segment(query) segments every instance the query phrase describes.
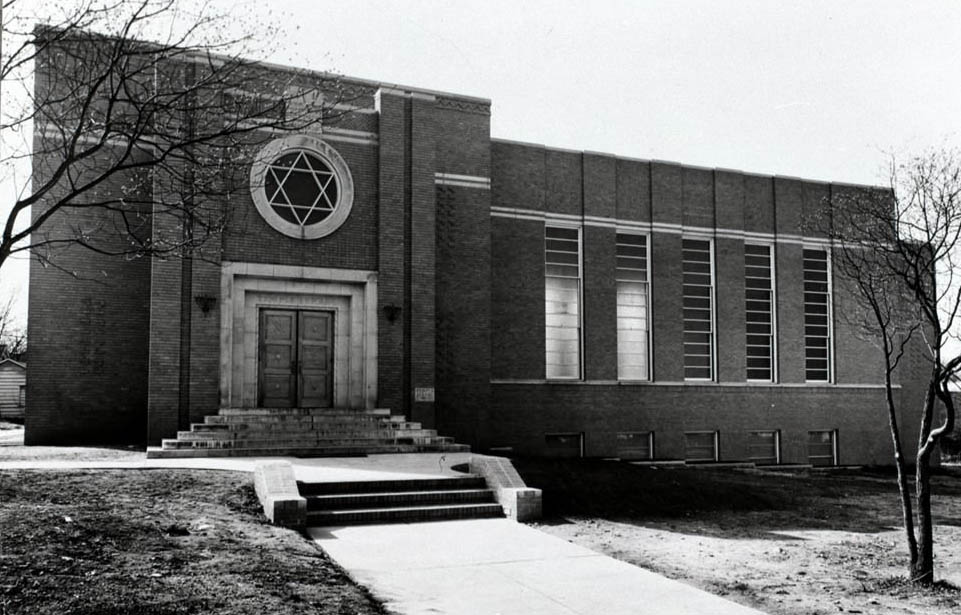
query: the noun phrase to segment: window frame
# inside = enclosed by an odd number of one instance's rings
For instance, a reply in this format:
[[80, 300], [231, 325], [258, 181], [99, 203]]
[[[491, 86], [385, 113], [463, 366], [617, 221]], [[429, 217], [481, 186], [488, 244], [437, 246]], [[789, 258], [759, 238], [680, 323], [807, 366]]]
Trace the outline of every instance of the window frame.
[[750, 239], [744, 241], [744, 255], [748, 255], [746, 246], [763, 246], [769, 248], [769, 260], [771, 280], [770, 284], [771, 302], [771, 332], [770, 336], [771, 344], [771, 379], [755, 379], [747, 377], [748, 368], [747, 363], [747, 322], [746, 271], [745, 275], [745, 381], [751, 383], [764, 383], [775, 384], [779, 383], [778, 353], [777, 281], [776, 258], [776, 242]]
[[[693, 430], [683, 432], [685, 438], [684, 461], [692, 463], [718, 463], [720, 460], [720, 430]], [[691, 459], [687, 457], [688, 447], [688, 436], [699, 435], [706, 435], [709, 434], [713, 436], [713, 459]]]
[[[683, 234], [681, 240], [681, 301], [682, 319], [682, 368], [685, 372], [683, 380], [687, 382], [712, 383], [717, 381], [718, 372], [717, 367], [717, 345], [716, 262], [715, 242], [712, 236], [693, 234]], [[686, 320], [683, 316], [684, 307], [684, 261], [683, 252], [684, 241], [704, 241], [708, 243], [708, 251], [710, 259], [710, 297], [709, 308], [711, 313], [710, 318], [710, 376], [706, 378], [701, 377], [695, 378], [686, 376], [687, 365], [686, 360], [687, 354], [683, 347], [685, 343], [683, 337], [688, 332], [686, 328]]]
[[[618, 235], [629, 235], [645, 237], [645, 254], [646, 266], [645, 275], [646, 295], [645, 310], [646, 328], [645, 332], [646, 344], [646, 359], [647, 377], [642, 379], [621, 377], [620, 370], [620, 360], [617, 361], [617, 380], [623, 382], [652, 382], [654, 378], [652, 343], [652, 267], [651, 250], [652, 238], [650, 232], [633, 229], [623, 229], [617, 228], [615, 232], [615, 270], [614, 274], [615, 288], [615, 320], [617, 317], [616, 312], [618, 305], [618, 286], [621, 282], [618, 278], [617, 256]], [[618, 348], [620, 344], [619, 337], [616, 341]], [[615, 332], [619, 335], [620, 328]]]
[[[840, 465], [839, 460], [839, 429], [814, 429], [807, 431], [808, 436], [807, 445], [808, 449], [807, 454], [808, 463], [814, 467], [836, 467]], [[831, 458], [831, 463], [826, 466], [821, 466], [812, 462], [812, 457], [810, 448], [811, 442], [810, 438], [812, 434], [822, 434], [824, 433], [830, 434], [832, 455]], [[817, 458], [824, 458], [822, 456]]]
[[[583, 262], [584, 258], [583, 229], [579, 223], [568, 223], [552, 220], [544, 224], [542, 257], [544, 269], [544, 295], [545, 305], [544, 309], [545, 321], [544, 335], [545, 347], [544, 352], [545, 380], [567, 382], [583, 380], [585, 371], [584, 358], [584, 300], [583, 293], [584, 285], [583, 281], [584, 271]], [[577, 300], [578, 364], [577, 374], [573, 376], [552, 376], [548, 373], [547, 352], [546, 293], [547, 277], [561, 277], [547, 275], [547, 233], [549, 228], [557, 228], [571, 230], [575, 230], [577, 234], [578, 252]]]
[[577, 442], [577, 458], [584, 458], [586, 455], [586, 441], [585, 432], [544, 432], [544, 443], [546, 451], [556, 451], [554, 450], [566, 451], [567, 447], [557, 445], [563, 444], [566, 439], [576, 438]]
[[[623, 439], [629, 439], [624, 436], [629, 436], [632, 440], [634, 436], [647, 436], [648, 457], [644, 458], [632, 458], [628, 461], [652, 461], [656, 459], [655, 446], [655, 432], [651, 430], [649, 431], [619, 431], [615, 433], [615, 442], [619, 441]], [[623, 459], [620, 455], [622, 448], [616, 445], [616, 451], [619, 457]]]
[[[804, 251], [822, 251], [825, 255], [826, 277], [826, 318], [827, 340], [826, 350], [827, 370], [827, 380], [813, 380], [808, 378], [807, 373], [808, 347], [807, 340], [808, 336], [805, 330], [804, 335], [804, 359], [805, 383], [819, 385], [835, 383], [835, 340], [833, 298], [834, 300], [833, 285], [833, 268], [832, 253], [829, 246], [806, 244], [802, 244], [802, 298], [807, 291], [803, 288], [806, 281], [804, 263]], [[807, 328], [807, 301], [802, 301], [802, 318], [803, 326]]]
[[748, 431], [748, 454], [749, 452], [748, 460], [756, 464], [758, 459], [768, 459], [751, 456], [751, 446], [750, 437], [756, 434], [772, 434], [774, 437], [774, 465], [779, 465], [782, 463], [781, 446], [781, 431], [778, 429], [753, 429]]

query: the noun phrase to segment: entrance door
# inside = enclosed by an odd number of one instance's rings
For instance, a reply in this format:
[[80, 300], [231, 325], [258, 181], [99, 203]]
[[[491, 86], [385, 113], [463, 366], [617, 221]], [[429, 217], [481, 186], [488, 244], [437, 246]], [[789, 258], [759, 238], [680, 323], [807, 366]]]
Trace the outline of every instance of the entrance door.
[[263, 407], [328, 407], [332, 406], [333, 346], [333, 313], [322, 311], [262, 309], [260, 313], [259, 344], [259, 405]]

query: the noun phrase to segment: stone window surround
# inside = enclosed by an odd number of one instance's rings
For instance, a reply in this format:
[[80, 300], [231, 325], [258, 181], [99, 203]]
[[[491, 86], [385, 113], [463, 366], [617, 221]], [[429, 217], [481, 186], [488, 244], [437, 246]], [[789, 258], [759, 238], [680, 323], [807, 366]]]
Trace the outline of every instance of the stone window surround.
[[223, 262], [221, 279], [221, 302], [222, 308], [220, 354], [221, 407], [253, 407], [257, 405], [256, 391], [257, 367], [257, 310], [261, 307], [331, 310], [335, 313], [335, 349], [334, 406], [373, 409], [377, 401], [377, 273], [371, 271], [262, 264], [237, 262]]
[[[334, 148], [316, 136], [306, 135], [293, 135], [272, 140], [256, 155], [252, 163], [250, 173], [250, 185], [251, 197], [258, 212], [271, 227], [287, 236], [305, 240], [317, 239], [329, 235], [342, 226], [349, 216], [353, 203], [354, 193], [353, 180], [347, 164]], [[332, 212], [325, 218], [319, 222], [304, 226], [285, 220], [274, 209], [265, 192], [266, 174], [270, 166], [283, 155], [295, 151], [305, 151], [319, 158], [329, 165], [337, 184], [337, 201]]]

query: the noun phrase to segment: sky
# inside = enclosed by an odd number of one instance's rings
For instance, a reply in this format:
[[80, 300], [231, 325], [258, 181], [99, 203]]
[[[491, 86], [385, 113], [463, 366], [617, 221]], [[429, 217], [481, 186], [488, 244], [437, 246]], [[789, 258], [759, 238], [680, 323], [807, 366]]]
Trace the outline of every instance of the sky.
[[[493, 137], [641, 158], [850, 183], [884, 184], [884, 166], [890, 153], [905, 155], [933, 147], [961, 145], [961, 2], [938, 2], [608, 1], [393, 1], [264, 0], [233, 2], [211, 0], [244, 15], [246, 23], [278, 24], [284, 32], [257, 42], [271, 48], [257, 59], [385, 82], [492, 99], [491, 133]], [[0, 274], [0, 297], [15, 295], [22, 318], [26, 309], [26, 260], [5, 263]], [[0, 212], [10, 189], [0, 186]]]

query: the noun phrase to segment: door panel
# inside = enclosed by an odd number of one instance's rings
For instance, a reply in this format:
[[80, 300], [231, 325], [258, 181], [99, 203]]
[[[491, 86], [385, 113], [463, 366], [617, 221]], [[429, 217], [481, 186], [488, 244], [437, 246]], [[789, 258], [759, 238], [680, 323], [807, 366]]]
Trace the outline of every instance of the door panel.
[[259, 404], [264, 407], [331, 407], [333, 394], [333, 316], [332, 312], [261, 309], [259, 351]]
[[291, 407], [295, 405], [296, 382], [294, 372], [296, 348], [296, 339], [294, 335], [296, 312], [283, 310], [261, 310], [259, 361], [260, 368], [259, 389], [260, 405], [264, 407]]
[[306, 407], [329, 407], [332, 403], [332, 314], [328, 312], [301, 311], [298, 318], [300, 361], [299, 368], [299, 405]]

